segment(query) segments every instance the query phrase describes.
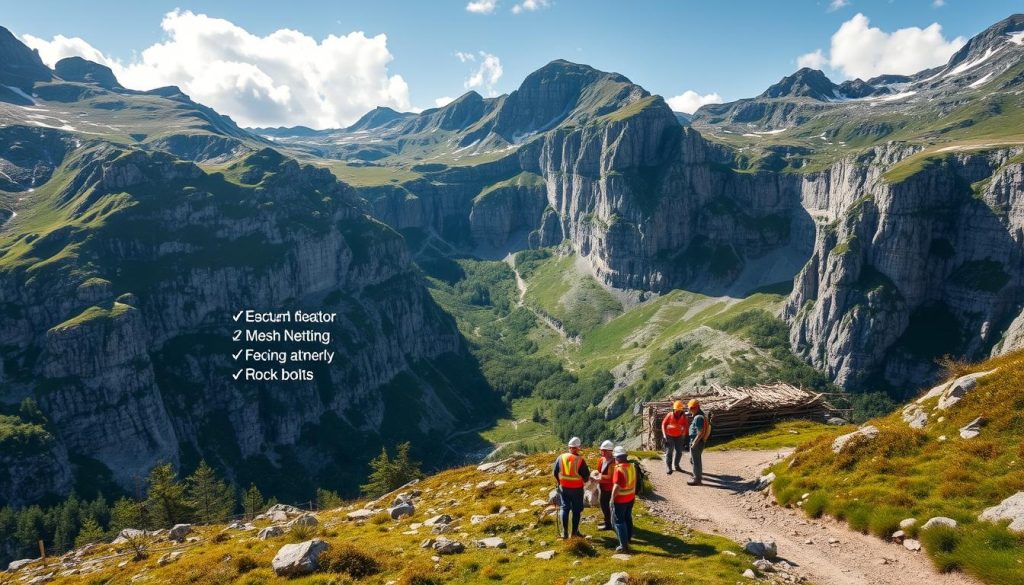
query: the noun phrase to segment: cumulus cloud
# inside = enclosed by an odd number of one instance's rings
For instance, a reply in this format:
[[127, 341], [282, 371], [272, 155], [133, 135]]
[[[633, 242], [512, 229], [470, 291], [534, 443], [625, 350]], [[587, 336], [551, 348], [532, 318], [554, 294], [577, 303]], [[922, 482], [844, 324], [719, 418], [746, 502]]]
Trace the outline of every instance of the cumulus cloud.
[[828, 10], [830, 12], [838, 10], [849, 5], [849, 0], [832, 0], [829, 5]]
[[488, 14], [494, 12], [497, 6], [497, 0], [475, 0], [467, 3], [465, 8], [468, 12], [480, 14]]
[[480, 50], [477, 54], [460, 52], [456, 52], [456, 57], [463, 63], [472, 63], [472, 68], [470, 74], [464, 82], [464, 87], [468, 89], [482, 89], [489, 95], [496, 95], [495, 86], [503, 74], [503, 68], [500, 60], [497, 56]]
[[442, 107], [450, 103], [456, 99], [456, 98], [449, 96], [442, 96], [435, 99], [434, 103], [436, 107]]
[[530, 11], [528, 12], [536, 11], [549, 6], [550, 4], [549, 0], [523, 0], [522, 2], [513, 6], [512, 11], [515, 14], [519, 14], [525, 11]]
[[26, 35], [21, 38], [30, 46], [39, 50], [43, 61], [51, 65], [61, 58], [76, 55], [110, 66], [125, 87], [144, 90], [167, 85], [178, 85], [195, 100], [231, 116], [243, 126], [307, 125], [316, 128], [347, 126], [369, 109], [381, 104], [402, 110], [410, 109], [409, 88], [402, 76], [389, 74], [388, 65], [393, 59], [384, 34], [369, 37], [358, 31], [342, 36], [330, 35], [319, 41], [298, 31], [283, 28], [264, 36], [255, 35], [229, 21], [187, 11], [176, 10], [166, 14], [161, 25], [167, 37], [165, 41], [150, 46], [131, 62], [124, 63], [106, 56], [83, 39], [58, 36], [49, 41]]
[[827, 62], [827, 60], [821, 49], [818, 49], [813, 52], [801, 55], [797, 58], [797, 64], [798, 68], [808, 67], [814, 69], [821, 69]]
[[691, 90], [687, 90], [680, 95], [668, 98], [666, 102], [672, 110], [689, 114], [693, 113], [700, 107], [706, 104], [713, 104], [722, 103], [722, 97], [716, 93], [711, 93], [703, 95]]
[[[871, 27], [869, 19], [860, 12], [840, 26], [831, 39], [831, 45], [827, 61], [829, 66], [847, 78], [859, 78], [866, 79], [883, 74], [910, 74], [946, 63], [951, 56], [965, 44], [966, 40], [962, 36], [948, 40], [943, 36], [941, 24], [934, 23], [925, 28], [911, 27], [886, 32], [877, 27]], [[798, 57], [798, 64], [825, 63], [824, 55], [820, 49]]]

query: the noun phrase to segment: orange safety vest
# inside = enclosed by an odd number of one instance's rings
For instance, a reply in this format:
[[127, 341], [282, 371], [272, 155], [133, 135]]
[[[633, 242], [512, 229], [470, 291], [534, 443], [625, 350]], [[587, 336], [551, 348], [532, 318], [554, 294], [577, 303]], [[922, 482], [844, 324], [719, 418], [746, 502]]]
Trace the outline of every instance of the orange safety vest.
[[635, 492], [637, 480], [637, 473], [633, 464], [626, 462], [617, 465], [615, 473], [615, 482], [619, 487], [614, 499], [614, 503], [627, 503], [635, 500]]
[[579, 471], [580, 463], [582, 459], [580, 456], [569, 453], [565, 453], [560, 456], [560, 467], [559, 482], [562, 487], [569, 488], [582, 488], [584, 485], [584, 478], [582, 478]]
[[[606, 458], [602, 455], [599, 459], [597, 468], [600, 473], [601, 468], [606, 470], [606, 472], [601, 474], [599, 482], [599, 487], [605, 491], [610, 491], [613, 484], [613, 476], [616, 464], [615, 463], [614, 458]], [[606, 468], [602, 466], [607, 461], [608, 464]]]
[[687, 424], [687, 416], [684, 414], [677, 418], [672, 411], [667, 414], [663, 420], [662, 426], [664, 434], [669, 437], [679, 437], [683, 436], [685, 430], [683, 426]]

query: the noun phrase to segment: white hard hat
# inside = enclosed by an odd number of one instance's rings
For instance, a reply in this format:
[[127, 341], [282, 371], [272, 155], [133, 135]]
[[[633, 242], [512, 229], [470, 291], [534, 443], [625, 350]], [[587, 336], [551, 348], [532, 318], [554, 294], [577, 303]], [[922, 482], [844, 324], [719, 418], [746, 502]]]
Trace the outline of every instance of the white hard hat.
[[580, 441], [582, 440], [577, 437], [573, 437], [568, 441], [568, 446], [571, 448], [576, 448], [580, 447], [582, 442]]
[[600, 450], [612, 450], [614, 447], [614, 443], [609, 440], [606, 440], [600, 444]]
[[619, 445], [621, 446], [616, 446], [613, 451], [613, 455], [616, 457], [625, 456], [627, 455], [626, 449], [623, 446]]

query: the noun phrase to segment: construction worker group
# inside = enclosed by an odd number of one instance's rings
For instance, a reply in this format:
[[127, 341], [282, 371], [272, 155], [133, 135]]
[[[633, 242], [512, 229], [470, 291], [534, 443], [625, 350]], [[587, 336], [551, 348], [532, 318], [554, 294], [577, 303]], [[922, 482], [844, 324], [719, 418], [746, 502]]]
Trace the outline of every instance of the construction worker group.
[[[601, 443], [597, 469], [592, 472], [580, 452], [582, 441], [574, 436], [568, 443], [568, 450], [555, 460], [553, 472], [560, 498], [560, 516], [559, 529], [561, 538], [581, 537], [579, 528], [585, 501], [585, 488], [588, 478], [597, 481], [603, 522], [599, 530], [614, 530], [618, 540], [617, 552], [629, 552], [633, 534], [632, 512], [640, 475], [636, 463], [629, 461], [626, 449], [607, 440]], [[691, 400], [688, 405], [689, 414], [684, 410], [682, 401], [675, 401], [672, 412], [668, 413], [662, 423], [662, 431], [665, 438], [667, 474], [672, 474], [673, 470], [682, 472], [680, 461], [684, 445], [689, 447], [694, 477], [686, 483], [690, 485], [702, 485], [701, 455], [710, 431], [710, 425], [697, 400]]]

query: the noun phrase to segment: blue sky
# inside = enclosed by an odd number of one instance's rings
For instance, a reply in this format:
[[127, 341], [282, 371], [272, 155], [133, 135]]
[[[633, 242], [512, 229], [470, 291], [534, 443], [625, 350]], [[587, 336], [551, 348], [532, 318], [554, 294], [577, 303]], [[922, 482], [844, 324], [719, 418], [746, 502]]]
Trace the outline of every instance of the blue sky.
[[[94, 50], [136, 85], [172, 82], [187, 86], [192, 95], [248, 123], [301, 122], [320, 127], [344, 123], [373, 101], [412, 108], [433, 107], [439, 98], [458, 96], [470, 87], [485, 95], [509, 92], [530, 72], [553, 59], [563, 58], [622, 73], [653, 92], [669, 98], [691, 90], [701, 97], [713, 94], [726, 101], [755, 95], [803, 62], [819, 66], [837, 81], [855, 72], [868, 74], [880, 67], [916, 67], [920, 60], [943, 61], [962, 41], [1012, 13], [1024, 11], [1024, 0], [858, 0], [728, 1], [496, 0], [477, 0], [474, 12], [467, 9], [470, 0], [343, 2], [292, 0], [285, 2], [224, 1], [130, 2], [103, 0], [76, 2], [37, 0], [5, 5], [0, 23], [20, 36], [31, 35], [46, 59]], [[210, 40], [222, 38], [224, 28], [211, 25], [209, 37], [153, 55], [145, 68], [126, 69], [141, 61], [144, 49], [173, 37], [165, 17], [176, 9], [225, 21], [237, 29], [231, 34], [263, 38], [281, 29], [296, 30], [315, 44], [332, 35], [349, 40], [315, 57], [265, 55], [278, 48], [253, 49], [264, 54], [251, 57], [208, 56], [225, 48]], [[284, 67], [307, 68], [316, 61], [332, 60], [331, 72], [318, 72], [319, 81], [295, 83], [296, 76], [308, 81], [308, 75], [280, 70]], [[906, 63], [906, 43], [880, 49], [895, 31], [912, 27], [901, 39], [910, 38], [919, 61]], [[207, 59], [215, 59], [231, 77], [231, 83], [200, 78], [220, 69], [205, 66], [199, 71], [187, 71]], [[849, 44], [838, 61], [831, 58], [832, 37], [845, 25]], [[176, 19], [174, 32], [184, 37], [189, 27], [202, 28], [195, 19]], [[301, 92], [321, 93], [318, 103], [301, 102]], [[75, 42], [54, 42], [58, 34]], [[361, 72], [354, 82], [349, 67]], [[245, 66], [230, 66], [236, 58]]]

